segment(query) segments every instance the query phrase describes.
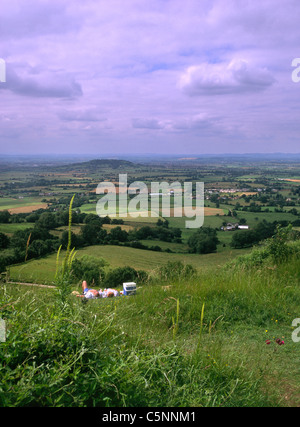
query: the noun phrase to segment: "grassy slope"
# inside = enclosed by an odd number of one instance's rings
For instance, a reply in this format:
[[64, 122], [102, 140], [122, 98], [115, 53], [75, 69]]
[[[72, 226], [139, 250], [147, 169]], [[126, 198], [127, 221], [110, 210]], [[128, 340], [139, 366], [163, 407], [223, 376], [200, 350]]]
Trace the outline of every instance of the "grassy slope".
[[[8, 340], [3, 349], [7, 369], [2, 370], [2, 388], [0, 392], [0, 405], [8, 404], [23, 406], [31, 404], [77, 406], [90, 405], [131, 406], [300, 406], [299, 360], [300, 344], [291, 341], [292, 319], [299, 317], [300, 293], [299, 283], [300, 266], [297, 258], [276, 267], [271, 263], [264, 267], [245, 270], [241, 267], [216, 270], [210, 267], [194, 280], [169, 281], [141, 287], [136, 297], [97, 301], [83, 305], [79, 299], [71, 299], [72, 310], [68, 314], [55, 311], [55, 295], [53, 290], [38, 289], [28, 290], [13, 284], [0, 289], [1, 304], [10, 303], [6, 313], [8, 320]], [[275, 338], [285, 339], [285, 345], [281, 347], [274, 343]], [[201, 324], [201, 309], [205, 302], [204, 318]], [[198, 340], [202, 323], [203, 327], [202, 340]], [[265, 339], [271, 339], [272, 345], [266, 345]]]
[[[238, 255], [245, 253], [245, 250], [236, 250], [204, 255], [157, 252], [118, 246], [106, 245], [108, 246], [91, 246], [78, 250], [76, 257], [79, 258], [84, 255], [90, 255], [98, 257], [102, 257], [108, 261], [111, 267], [127, 266], [129, 265], [138, 270], [140, 269], [148, 271], [152, 271], [165, 264], [169, 261], [181, 261], [185, 263], [190, 264], [202, 271], [208, 268], [217, 268]], [[33, 283], [53, 283], [56, 267], [56, 253], [38, 260], [31, 260], [25, 263], [10, 267], [10, 276], [13, 281], [19, 281]], [[63, 258], [63, 251], [60, 257]], [[160, 242], [155, 243], [160, 244]]]

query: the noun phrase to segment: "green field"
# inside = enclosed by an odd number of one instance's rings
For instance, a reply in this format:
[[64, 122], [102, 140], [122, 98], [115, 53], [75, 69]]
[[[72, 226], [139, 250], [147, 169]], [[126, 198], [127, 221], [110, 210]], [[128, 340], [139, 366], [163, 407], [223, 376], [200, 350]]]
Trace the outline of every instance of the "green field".
[[19, 230], [24, 230], [28, 228], [34, 227], [34, 223], [15, 223], [1, 224], [0, 222], [0, 232], [10, 235]]
[[36, 206], [40, 207], [41, 203], [42, 205], [41, 199], [42, 201], [43, 197], [32, 197], [16, 198], [12, 198], [2, 197], [4, 198], [0, 198], [0, 210], [7, 210], [19, 208], [19, 209], [23, 208], [27, 208], [32, 206]]
[[[159, 267], [165, 264], [169, 261], [181, 261], [184, 263], [192, 265], [200, 271], [205, 270], [212, 267], [216, 269], [235, 257], [248, 252], [247, 250], [235, 250], [206, 255], [188, 254], [158, 252], [131, 248], [127, 247], [105, 245], [103, 246], [91, 246], [77, 251], [76, 259], [84, 255], [89, 255], [97, 257], [101, 257], [108, 261], [111, 267], [116, 267], [131, 266], [137, 270], [154, 271]], [[10, 276], [11, 280], [31, 283], [49, 284], [53, 283], [56, 269], [56, 253], [42, 259], [36, 260], [31, 260], [23, 264], [15, 265], [10, 267]], [[60, 256], [63, 258], [63, 251]]]

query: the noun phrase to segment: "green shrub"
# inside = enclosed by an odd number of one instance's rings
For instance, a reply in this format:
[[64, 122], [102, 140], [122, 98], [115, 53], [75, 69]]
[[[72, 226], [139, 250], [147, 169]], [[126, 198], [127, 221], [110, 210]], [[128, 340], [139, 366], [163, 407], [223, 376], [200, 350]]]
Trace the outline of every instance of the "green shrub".
[[268, 245], [267, 249], [271, 257], [275, 263], [281, 263], [286, 261], [292, 255], [293, 251], [291, 247], [287, 244], [291, 235], [292, 229], [292, 225], [285, 228], [278, 227], [275, 236], [268, 241]]
[[109, 265], [107, 261], [102, 258], [97, 258], [89, 255], [85, 255], [82, 257], [74, 260], [72, 266], [72, 276], [76, 282], [86, 280], [89, 286], [100, 286], [100, 285], [104, 279], [105, 275], [105, 267]]
[[143, 283], [147, 282], [148, 278], [148, 274], [142, 270], [138, 271], [131, 267], [126, 266], [124, 267], [120, 267], [112, 269], [108, 271], [105, 277], [105, 282], [106, 287], [120, 287], [123, 283], [128, 282], [133, 282], [138, 281]]

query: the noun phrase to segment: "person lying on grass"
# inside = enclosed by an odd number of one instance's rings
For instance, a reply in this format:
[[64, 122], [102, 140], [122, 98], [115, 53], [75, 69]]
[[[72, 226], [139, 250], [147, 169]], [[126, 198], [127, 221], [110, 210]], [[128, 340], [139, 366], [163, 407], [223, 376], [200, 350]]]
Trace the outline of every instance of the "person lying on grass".
[[120, 294], [117, 290], [109, 288], [108, 289], [104, 289], [104, 291], [103, 292], [101, 288], [99, 292], [100, 296], [100, 297], [105, 298], [116, 297], [120, 295]]
[[83, 294], [77, 295], [75, 296], [88, 299], [105, 298], [109, 298], [119, 296], [120, 294], [117, 290], [113, 289], [110, 288], [98, 291], [97, 290], [88, 288], [87, 282], [83, 280], [82, 285]]
[[88, 299], [95, 299], [100, 297], [100, 295], [98, 291], [97, 290], [88, 288], [87, 282], [83, 280], [82, 285], [83, 294], [77, 295], [75, 296]]

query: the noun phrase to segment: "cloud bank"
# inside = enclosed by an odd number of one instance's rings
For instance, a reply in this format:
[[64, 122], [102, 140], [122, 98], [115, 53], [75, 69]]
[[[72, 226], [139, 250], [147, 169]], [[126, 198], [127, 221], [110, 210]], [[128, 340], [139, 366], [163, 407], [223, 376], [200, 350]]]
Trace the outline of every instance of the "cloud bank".
[[142, 152], [167, 153], [273, 152], [278, 151], [299, 152], [300, 123], [298, 117], [300, 86], [292, 81], [292, 59], [299, 57], [300, 28], [298, 22], [300, 3], [296, 0], [266, 0], [262, 2], [235, 0], [133, 0], [87, 1], [73, 0], [11, 0], [1, 5], [0, 54], [7, 66], [7, 78], [5, 83], [0, 83], [0, 153], [72, 152], [100, 154], [121, 152], [132, 153]]

